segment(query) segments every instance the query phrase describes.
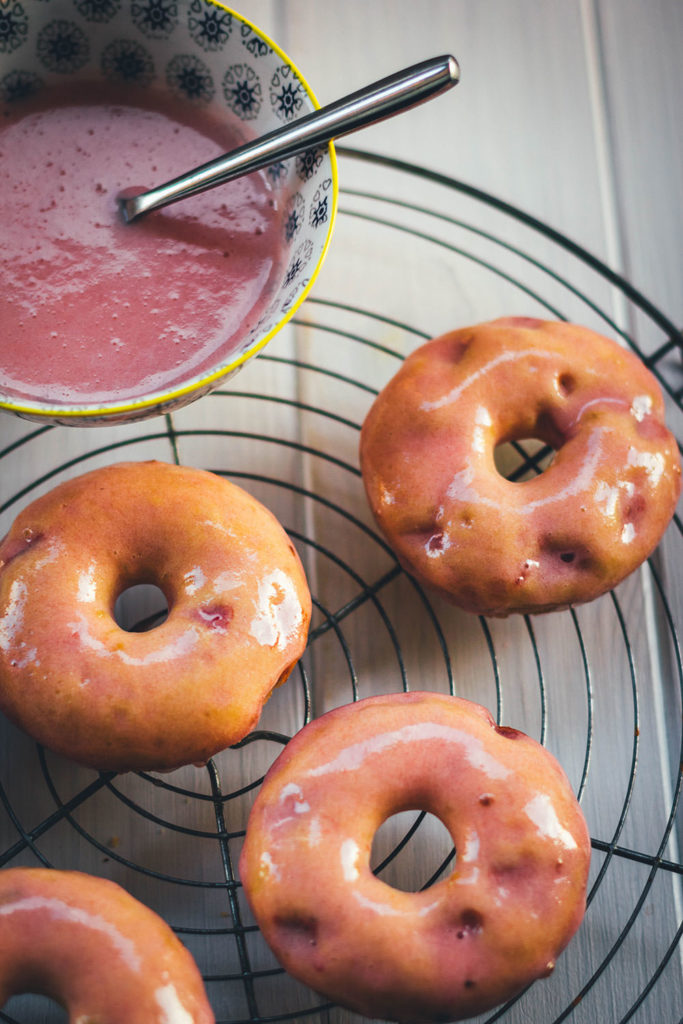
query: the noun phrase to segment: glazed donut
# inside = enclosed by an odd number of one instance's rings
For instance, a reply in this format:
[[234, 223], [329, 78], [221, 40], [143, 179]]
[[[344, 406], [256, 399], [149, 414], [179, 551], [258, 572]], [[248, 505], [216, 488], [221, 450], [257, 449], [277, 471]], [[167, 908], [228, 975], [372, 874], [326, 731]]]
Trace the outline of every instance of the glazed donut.
[[[497, 727], [484, 707], [452, 696], [419, 692], [372, 697], [331, 711], [303, 728], [284, 749], [268, 773], [250, 814], [239, 871], [250, 906], [266, 940], [287, 972], [329, 998], [365, 1016], [411, 1022], [459, 1019], [480, 1013], [508, 999], [532, 981], [547, 974], [583, 919], [590, 852], [589, 836], [583, 816], [560, 765], [542, 746], [516, 730]], [[423, 809], [437, 816], [449, 830], [457, 853], [452, 875], [417, 893], [391, 888], [370, 871], [369, 860], [374, 833], [389, 816], [408, 809]]]
[[[543, 612], [594, 599], [615, 586], [643, 562], [656, 547], [674, 512], [681, 485], [680, 459], [676, 441], [664, 424], [664, 402], [656, 379], [635, 355], [588, 329], [569, 324], [522, 318], [507, 318], [452, 332], [426, 343], [411, 354], [375, 400], [361, 429], [360, 454], [363, 479], [372, 512], [403, 568], [447, 600], [469, 611], [491, 615]], [[553, 462], [543, 474], [523, 482], [509, 482], [495, 469], [494, 448], [505, 441], [539, 438], [557, 450]]]
[[169, 927], [159, 916], [113, 882], [78, 872], [36, 868], [13, 868], [0, 871], [0, 1007], [13, 995], [28, 993], [47, 995], [67, 1009], [72, 1024], [98, 1021], [104, 1024], [213, 1024], [214, 1019], [195, 960]]
[[[114, 464], [63, 483], [21, 511], [0, 548], [0, 710], [42, 744], [80, 763], [101, 770], [169, 770], [188, 763], [198, 764], [244, 737], [256, 723], [270, 691], [285, 680], [305, 648], [312, 604], [303, 569], [292, 544], [275, 517], [253, 497], [214, 473], [157, 462]], [[166, 622], [146, 632], [129, 632], [119, 627], [112, 612], [121, 592], [138, 583], [156, 584], [164, 593], [170, 610]]]

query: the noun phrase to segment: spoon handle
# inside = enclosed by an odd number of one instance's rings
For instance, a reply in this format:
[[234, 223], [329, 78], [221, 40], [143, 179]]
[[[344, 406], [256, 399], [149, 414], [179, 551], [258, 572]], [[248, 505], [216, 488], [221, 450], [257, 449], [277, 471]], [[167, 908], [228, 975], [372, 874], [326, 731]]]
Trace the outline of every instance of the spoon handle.
[[172, 180], [135, 196], [120, 196], [118, 202], [124, 221], [129, 222], [138, 216], [153, 209], [165, 206], [281, 160], [286, 160], [308, 149], [328, 143], [331, 139], [349, 134], [425, 101], [455, 85], [459, 79], [459, 68], [454, 56], [444, 56], [428, 60], [396, 73], [330, 104]]

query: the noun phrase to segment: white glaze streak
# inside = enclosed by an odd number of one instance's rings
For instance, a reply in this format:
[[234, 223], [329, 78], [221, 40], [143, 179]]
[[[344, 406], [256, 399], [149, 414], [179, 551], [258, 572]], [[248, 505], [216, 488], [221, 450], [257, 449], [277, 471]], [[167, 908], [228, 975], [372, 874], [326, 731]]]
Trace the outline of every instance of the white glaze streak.
[[434, 722], [422, 722], [418, 724], [411, 724], [371, 737], [343, 748], [334, 759], [308, 771], [308, 776], [315, 777], [342, 772], [360, 770], [368, 759], [385, 751], [394, 749], [401, 745], [430, 743], [436, 741], [446, 741], [459, 747], [470, 766], [485, 773], [492, 779], [502, 779], [510, 776], [510, 771], [485, 749], [484, 744], [477, 738], [457, 729]]
[[21, 929], [21, 916], [25, 914], [34, 914], [45, 915], [54, 920], [69, 925], [75, 925], [103, 935], [117, 951], [129, 969], [137, 972], [141, 970], [142, 962], [134, 942], [123, 934], [102, 916], [94, 914], [56, 898], [33, 896], [0, 906], [0, 917], [17, 916], [16, 928]]

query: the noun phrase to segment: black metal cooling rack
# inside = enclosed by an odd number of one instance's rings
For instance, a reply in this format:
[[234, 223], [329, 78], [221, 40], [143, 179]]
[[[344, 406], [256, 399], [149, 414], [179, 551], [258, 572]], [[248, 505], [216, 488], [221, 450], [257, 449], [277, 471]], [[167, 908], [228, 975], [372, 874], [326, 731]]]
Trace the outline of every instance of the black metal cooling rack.
[[[427, 688], [419, 671], [425, 645], [432, 651], [432, 687], [479, 699], [502, 721], [513, 720], [558, 753], [589, 816], [594, 854], [586, 921], [554, 976], [481, 1020], [492, 1021], [676, 1021], [681, 1015], [681, 878], [679, 801], [681, 788], [683, 664], [680, 647], [683, 594], [677, 585], [683, 558], [683, 523], [676, 516], [660, 549], [625, 587], [584, 608], [514, 623], [472, 619], [444, 607], [402, 572], [370, 521], [363, 502], [355, 450], [363, 411], [409, 349], [435, 331], [429, 322], [414, 324], [375, 297], [372, 266], [361, 266], [364, 286], [345, 291], [345, 260], [363, 262], [355, 246], [359, 229], [370, 249], [393, 252], [398, 266], [407, 248], [423, 247], [427, 274], [433, 261], [480, 294], [482, 282], [500, 308], [594, 322], [636, 350], [661, 381], [679, 439], [683, 439], [683, 339], [674, 325], [628, 282], [552, 228], [470, 186], [410, 165], [340, 147], [342, 178], [338, 232], [329, 260], [337, 263], [293, 321], [297, 349], [283, 356], [276, 341], [263, 355], [243, 390], [240, 377], [185, 411], [106, 434], [12, 422], [11, 438], [0, 451], [0, 471], [19, 481], [13, 493], [2, 495], [0, 527], [8, 524], [21, 507], [53, 482], [107, 461], [156, 457], [203, 465], [252, 490], [277, 512], [299, 549], [312, 581], [314, 616], [307, 652], [287, 685], [271, 700], [259, 729], [204, 767], [170, 775], [91, 773], [57, 759], [3, 722], [0, 756], [0, 867], [36, 864], [105, 873], [164, 914], [198, 959], [218, 1021], [230, 1024], [300, 1020], [353, 1020], [286, 977], [267, 950], [243, 898], [236, 866], [249, 807], [265, 769], [295, 730], [329, 706], [373, 693], [378, 663], [392, 690]], [[428, 815], [416, 814], [376, 857], [376, 872], [400, 885], [402, 859], [418, 844], [409, 868], [412, 888], [424, 888], [451, 870], [457, 851], [419, 846]], [[542, 471], [553, 452], [521, 441], [504, 452], [506, 476], [518, 480]], [[61, 1011], [35, 997], [19, 997], [0, 1013], [5, 1022], [62, 1021]], [[601, 682], [605, 660], [619, 666], [619, 692], [606, 694]], [[569, 722], [557, 711], [559, 685], [570, 692], [577, 716]], [[349, 369], [361, 348], [377, 374], [360, 380]], [[14, 470], [29, 457], [42, 471], [29, 477]], [[612, 639], [607, 654], [595, 638], [606, 626]], [[295, 429], [280, 428], [279, 413], [295, 414]], [[645, 812], [652, 815], [645, 833], [638, 823]], [[347, 556], [349, 537], [360, 556]], [[154, 626], [155, 612], [137, 628]], [[471, 313], [469, 292], [459, 299]], [[267, 370], [268, 388], [258, 387]]]

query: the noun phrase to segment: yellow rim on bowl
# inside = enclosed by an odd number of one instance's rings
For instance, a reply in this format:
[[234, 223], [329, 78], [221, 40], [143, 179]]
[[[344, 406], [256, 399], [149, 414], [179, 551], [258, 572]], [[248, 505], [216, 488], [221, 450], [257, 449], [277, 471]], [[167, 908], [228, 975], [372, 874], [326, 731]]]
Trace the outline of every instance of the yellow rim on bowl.
[[[328, 251], [336, 219], [338, 196], [338, 167], [333, 142], [327, 146], [330, 162], [330, 173], [332, 185], [329, 225], [321, 251], [308, 281], [291, 307], [264, 337], [255, 342], [231, 361], [210, 373], [196, 377], [182, 386], [131, 401], [106, 403], [96, 406], [49, 406], [44, 403], [21, 402], [0, 398], [0, 408], [16, 414], [49, 421], [82, 420], [100, 420], [105, 422], [115, 417], [159, 407], [159, 414], [179, 403], [184, 397], [198, 391], [197, 399], [212, 389], [221, 379], [229, 376], [256, 354], [287, 324], [306, 299], [319, 273]], [[315, 109], [320, 109], [320, 104], [309, 83], [289, 56], [267, 35], [247, 18], [218, 0], [203, 0], [208, 4], [220, 8], [252, 31], [278, 55], [297, 77]]]

